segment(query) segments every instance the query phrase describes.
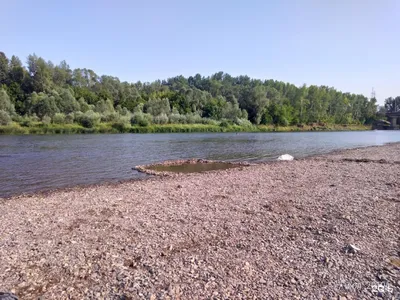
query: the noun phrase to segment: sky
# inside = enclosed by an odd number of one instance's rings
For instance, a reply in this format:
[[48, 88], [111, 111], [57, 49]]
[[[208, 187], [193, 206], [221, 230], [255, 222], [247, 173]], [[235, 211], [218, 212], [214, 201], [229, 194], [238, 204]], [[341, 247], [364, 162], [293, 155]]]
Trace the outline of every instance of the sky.
[[189, 76], [198, 73], [205, 76], [221, 71], [233, 75], [247, 75], [253, 78], [279, 80], [299, 85], [324, 85], [334, 87], [344, 92], [361, 93], [369, 98], [374, 87], [379, 104], [383, 104], [385, 98], [400, 95], [400, 0], [204, 0], [200, 1], [182, 0], [148, 0], [144, 1], [128, 0], [73, 0], [65, 1], [43, 0], [0, 0], [2, 11], [0, 22], [0, 49], [9, 57], [16, 54], [24, 63], [28, 55], [34, 53], [56, 64], [65, 59], [71, 68], [86, 68], [94, 70], [98, 75], [112, 75], [129, 82], [146, 82], [180, 75]]

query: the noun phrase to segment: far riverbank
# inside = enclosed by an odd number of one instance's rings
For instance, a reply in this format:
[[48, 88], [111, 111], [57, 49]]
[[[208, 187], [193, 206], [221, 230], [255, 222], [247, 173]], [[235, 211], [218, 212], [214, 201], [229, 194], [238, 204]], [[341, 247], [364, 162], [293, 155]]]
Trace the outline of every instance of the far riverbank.
[[223, 126], [206, 124], [173, 124], [141, 126], [132, 126], [128, 124], [120, 124], [102, 123], [92, 128], [86, 128], [78, 124], [48, 124], [38, 123], [28, 126], [22, 126], [17, 123], [13, 123], [12, 125], [0, 126], [0, 135], [15, 135], [38, 134], [82, 134], [105, 133], [181, 133], [224, 132], [292, 132], [315, 131], [360, 131], [371, 130], [371, 125], [337, 124], [316, 124], [293, 126], [275, 126], [271, 125], [243, 126], [228, 124]]

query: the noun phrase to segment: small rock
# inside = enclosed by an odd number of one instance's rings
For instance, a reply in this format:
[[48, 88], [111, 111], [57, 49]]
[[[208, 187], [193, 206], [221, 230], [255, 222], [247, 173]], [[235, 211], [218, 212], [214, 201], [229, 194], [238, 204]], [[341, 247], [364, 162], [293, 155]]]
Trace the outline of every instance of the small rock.
[[382, 282], [383, 281], [387, 281], [388, 277], [388, 276], [384, 274], [380, 274], [377, 276], [378, 280]]
[[266, 210], [271, 211], [273, 211], [273, 209], [271, 205], [267, 203], [266, 202], [263, 206]]
[[361, 250], [361, 249], [355, 246], [355, 245], [350, 244], [346, 246], [345, 249], [344, 249], [346, 253], [356, 254], [357, 252]]
[[294, 160], [294, 157], [288, 154], [284, 154], [284, 155], [279, 156], [277, 160], [290, 161]]

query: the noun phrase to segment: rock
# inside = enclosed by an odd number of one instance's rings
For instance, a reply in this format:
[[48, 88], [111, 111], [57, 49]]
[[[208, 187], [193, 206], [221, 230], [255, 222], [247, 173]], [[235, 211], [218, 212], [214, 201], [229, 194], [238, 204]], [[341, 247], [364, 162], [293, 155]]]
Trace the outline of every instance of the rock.
[[294, 157], [288, 154], [284, 154], [284, 155], [279, 156], [277, 160], [291, 161], [294, 160]]
[[382, 282], [383, 281], [387, 281], [388, 280], [388, 276], [385, 274], [380, 274], [378, 275], [377, 276], [378, 280]]
[[361, 250], [361, 249], [355, 246], [355, 245], [350, 244], [346, 246], [345, 249], [344, 249], [346, 253], [350, 253], [355, 254]]

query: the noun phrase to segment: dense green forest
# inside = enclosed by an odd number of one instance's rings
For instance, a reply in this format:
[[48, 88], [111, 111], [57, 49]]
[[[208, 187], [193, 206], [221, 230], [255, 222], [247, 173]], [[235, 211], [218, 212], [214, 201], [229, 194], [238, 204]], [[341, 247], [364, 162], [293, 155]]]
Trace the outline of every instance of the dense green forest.
[[17, 56], [8, 57], [0, 51], [0, 125], [27, 127], [42, 125], [60, 125], [73, 127], [92, 128], [106, 125], [119, 131], [128, 131], [132, 128], [171, 124], [201, 124], [209, 126], [225, 126], [250, 127], [256, 125], [287, 126], [294, 125], [299, 127], [309, 123], [328, 124], [369, 124], [376, 118], [377, 112], [376, 99], [369, 99], [365, 96], [341, 92], [327, 86], [304, 85], [299, 87], [282, 81], [253, 79], [247, 76], [234, 77], [222, 72], [206, 77], [197, 74], [187, 78], [180, 76], [148, 83], [138, 82], [134, 83], [122, 82], [116, 77], [108, 76], [100, 76], [90, 69], [70, 69], [69, 65], [64, 61], [56, 65], [34, 54], [28, 56], [25, 66]]

